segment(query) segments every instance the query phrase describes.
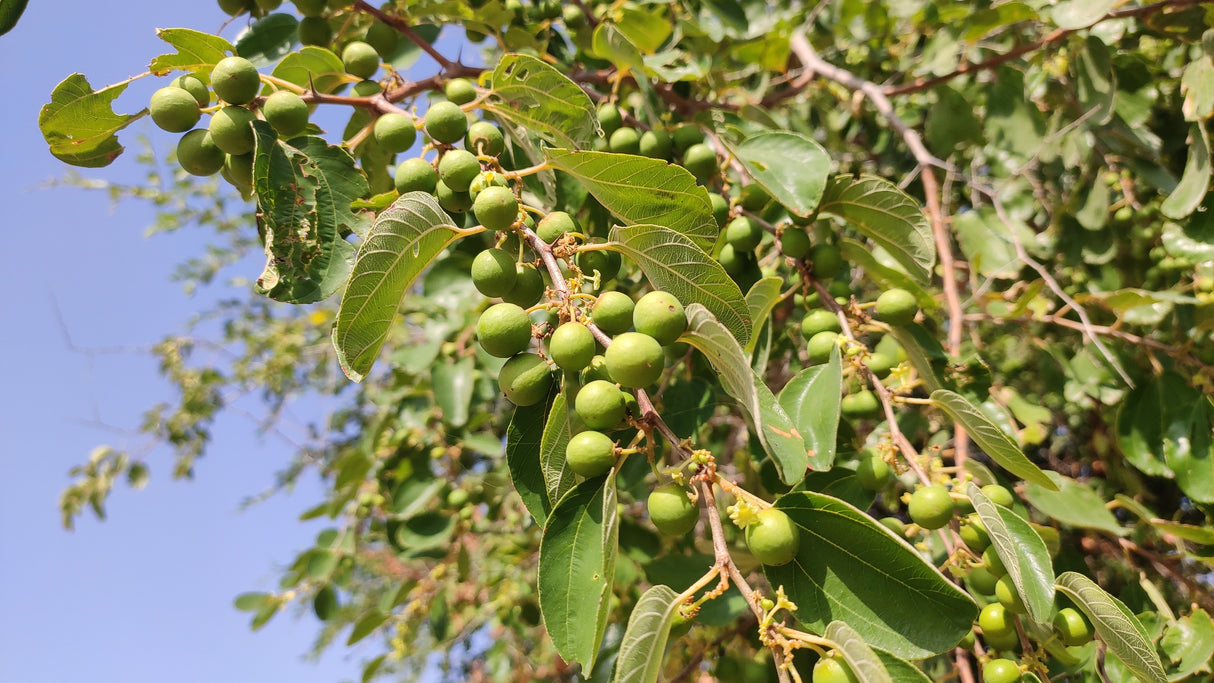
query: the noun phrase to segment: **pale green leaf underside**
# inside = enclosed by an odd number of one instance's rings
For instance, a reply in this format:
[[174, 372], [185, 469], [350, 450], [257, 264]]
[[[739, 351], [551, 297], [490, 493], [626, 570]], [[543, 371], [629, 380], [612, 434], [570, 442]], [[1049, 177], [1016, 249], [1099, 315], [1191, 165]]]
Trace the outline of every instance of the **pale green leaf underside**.
[[968, 487], [967, 494], [981, 520], [1000, 559], [1004, 564], [1016, 590], [1032, 618], [1039, 623], [1048, 623], [1053, 609], [1054, 593], [1054, 574], [1048, 550], [1040, 536], [1029, 524], [1013, 512], [990, 501], [981, 491], [977, 485], [971, 482]]
[[918, 203], [887, 180], [878, 177], [864, 175], [857, 177], [842, 175], [831, 178], [822, 196], [818, 211], [839, 217], [884, 248], [916, 279], [922, 282], [929, 282], [936, 257], [935, 246], [930, 226]]
[[842, 621], [835, 620], [829, 623], [823, 635], [828, 639], [833, 641], [859, 683], [894, 683], [881, 660], [857, 632]]
[[572, 175], [609, 211], [627, 224], [651, 224], [663, 227], [686, 236], [700, 251], [711, 253], [719, 232], [706, 189], [698, 184], [690, 173], [681, 167], [661, 160], [638, 156], [590, 151], [573, 151], [566, 149], [549, 149], [544, 152], [551, 167]]
[[328, 49], [315, 46], [304, 46], [296, 52], [290, 53], [275, 66], [272, 73], [274, 77], [305, 87], [312, 88], [321, 93], [333, 93], [346, 83], [346, 74], [341, 59]]
[[827, 363], [804, 368], [787, 383], [778, 396], [779, 402], [796, 426], [809, 450], [809, 467], [815, 470], [828, 470], [834, 460], [841, 405], [842, 367], [840, 350], [835, 346]]
[[198, 73], [204, 81], [209, 81], [210, 71], [218, 62], [234, 52], [234, 47], [226, 40], [221, 37], [189, 29], [188, 28], [157, 29], [157, 36], [177, 49], [176, 53], [161, 55], [153, 59], [149, 65], [149, 71], [157, 75], [163, 75], [175, 70]]
[[506, 456], [512, 484], [526, 507], [539, 526], [545, 526], [552, 506], [548, 498], [540, 457], [541, 441], [548, 415], [546, 400], [534, 405], [516, 407], [506, 432]]
[[738, 144], [734, 151], [753, 179], [777, 201], [795, 215], [809, 218], [817, 208], [827, 184], [827, 179], [833, 162], [822, 146], [813, 140], [798, 134], [789, 132], [772, 132], [753, 136]]
[[615, 664], [615, 683], [655, 683], [661, 671], [661, 664], [669, 634], [678, 608], [678, 593], [664, 585], [655, 585], [648, 589], [637, 602], [630, 617]]
[[1075, 572], [1065, 572], [1058, 577], [1057, 588], [1065, 594], [1085, 613], [1108, 648], [1137, 676], [1148, 683], [1165, 683], [1167, 678], [1152, 642], [1142, 625], [1123, 603], [1107, 593], [1089, 578]]
[[931, 400], [955, 421], [962, 426], [978, 446], [1001, 466], [1016, 476], [1055, 492], [1058, 486], [1026, 457], [1015, 442], [983, 412], [960, 394], [944, 389], [939, 389], [931, 393]]
[[752, 333], [744, 349], [747, 354], [752, 354], [760, 337], [759, 332], [773, 309], [779, 303], [783, 279], [775, 277], [764, 277], [754, 283], [745, 295], [745, 299], [752, 324]]
[[568, 661], [581, 663], [586, 674], [592, 671], [610, 612], [610, 602], [618, 539], [618, 523], [615, 480], [611, 474], [582, 482], [568, 492], [554, 508], [541, 538], [538, 581], [539, 601], [546, 629], [560, 655]]
[[146, 114], [148, 110], [132, 115], [118, 115], [112, 109], [112, 102], [126, 90], [129, 80], [94, 91], [84, 75], [76, 72], [54, 87], [51, 102], [41, 108], [38, 120], [39, 127], [53, 155], [62, 161], [75, 166], [92, 168], [105, 167], [124, 151], [115, 133]]
[[749, 307], [739, 288], [716, 260], [696, 247], [689, 238], [668, 228], [655, 225], [635, 225], [626, 227], [616, 226], [609, 232], [613, 247], [625, 255], [642, 270], [656, 289], [670, 292], [685, 306], [695, 303], [703, 305], [726, 327], [738, 343], [745, 344], [750, 338], [752, 325]]
[[410, 192], [402, 196], [377, 217], [359, 250], [339, 311], [332, 339], [344, 373], [354, 381], [360, 381], [371, 368], [388, 333], [389, 327], [408, 288], [414, 280], [459, 234], [456, 226], [431, 195], [421, 192]]
[[534, 57], [518, 54], [508, 54], [503, 56], [493, 72], [490, 82], [491, 92], [482, 104], [483, 108], [501, 118], [523, 127], [551, 144], [569, 148], [581, 148], [596, 135], [598, 127], [593, 104], [588, 95], [575, 83], [555, 68]]
[[1191, 126], [1189, 134], [1189, 151], [1183, 175], [1176, 187], [1160, 206], [1160, 212], [1170, 218], [1178, 220], [1191, 215], [1205, 199], [1211, 178], [1211, 152], [1204, 124], [1199, 123]]
[[809, 457], [805, 442], [772, 393], [752, 369], [744, 352], [738, 342], [710, 311], [698, 304], [690, 304], [686, 309], [688, 320], [687, 332], [680, 338], [704, 354], [717, 372], [722, 388], [737, 401], [750, 418], [761, 443], [776, 465], [782, 481], [791, 485], [804, 479]]
[[564, 393], [560, 392], [556, 396], [544, 427], [539, 450], [539, 463], [543, 476], [545, 491], [548, 503], [546, 509], [551, 509], [575, 483], [575, 473], [565, 466], [567, 444], [574, 432], [570, 419], [571, 413]]

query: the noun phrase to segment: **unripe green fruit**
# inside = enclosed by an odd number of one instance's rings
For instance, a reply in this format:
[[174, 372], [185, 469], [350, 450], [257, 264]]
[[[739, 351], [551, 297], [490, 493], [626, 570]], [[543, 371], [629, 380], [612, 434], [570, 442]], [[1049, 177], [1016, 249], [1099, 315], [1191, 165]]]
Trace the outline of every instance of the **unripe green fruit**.
[[378, 71], [380, 63], [379, 53], [368, 43], [361, 41], [352, 41], [342, 50], [341, 59], [346, 72], [361, 79], [368, 79]]
[[970, 570], [966, 577], [966, 583], [968, 587], [982, 595], [993, 595], [999, 578], [995, 576], [983, 566], [977, 566]]
[[583, 273], [590, 275], [598, 271], [601, 282], [605, 282], [616, 276], [622, 264], [622, 259], [619, 253], [611, 250], [595, 250], [591, 251], [578, 251], [576, 258], [576, 262]]
[[726, 243], [721, 249], [717, 259], [725, 271], [732, 277], [736, 279], [747, 271], [753, 263], [753, 255], [745, 252], [740, 252], [735, 249], [732, 244]]
[[492, 248], [480, 252], [473, 260], [471, 268], [471, 276], [474, 286], [484, 295], [490, 297], [499, 297], [509, 292], [515, 284], [517, 275], [514, 257], [510, 254], [500, 249]]
[[239, 155], [227, 155], [222, 172], [224, 176], [234, 185], [241, 189], [251, 188], [253, 177], [253, 153]]
[[324, 621], [329, 620], [335, 613], [339, 606], [335, 590], [330, 584], [326, 584], [316, 593], [313, 599], [313, 610], [319, 620]]
[[983, 668], [983, 683], [1016, 683], [1022, 680], [1022, 674], [1017, 664], [1011, 660], [1000, 658], [989, 661]]
[[996, 581], [995, 596], [999, 603], [1005, 607], [1008, 611], [1019, 614], [1025, 613], [1026, 610], [1021, 598], [1017, 592], [1010, 576], [1005, 575]]
[[504, 302], [515, 304], [523, 308], [529, 308], [537, 304], [544, 293], [545, 287], [543, 277], [535, 266], [528, 264], [516, 264], [516, 276], [514, 286], [505, 294], [501, 297]]
[[480, 192], [473, 203], [473, 211], [478, 221], [487, 229], [497, 231], [506, 230], [513, 224], [518, 216], [519, 204], [512, 190], [506, 187], [491, 186]]
[[1014, 498], [1011, 492], [1006, 488], [997, 484], [989, 484], [991, 485], [982, 486], [980, 490], [990, 501], [998, 505], [1009, 508], [1013, 506], [1014, 502]]
[[798, 227], [787, 227], [781, 234], [780, 241], [781, 251], [785, 256], [796, 259], [804, 258], [810, 251], [812, 246], [810, 238], [808, 234], [805, 230]]
[[397, 166], [394, 181], [397, 191], [402, 194], [413, 191], [419, 191], [431, 194], [435, 193], [438, 180], [438, 174], [432, 165], [423, 158], [418, 157], [405, 160]]
[[383, 89], [379, 83], [373, 80], [362, 80], [355, 84], [351, 91], [353, 95], [361, 97], [370, 97], [381, 93]]
[[670, 536], [681, 536], [691, 531], [696, 525], [699, 515], [698, 505], [689, 499], [684, 487], [674, 482], [656, 488], [647, 499], [648, 514], [655, 527], [663, 534]]
[[298, 23], [297, 32], [300, 43], [305, 46], [312, 46], [327, 47], [332, 41], [333, 36], [331, 27], [327, 19], [317, 16], [304, 18]]
[[401, 37], [400, 33], [394, 28], [380, 21], [375, 21], [367, 30], [364, 41], [372, 46], [383, 61], [390, 61], [397, 50]]
[[976, 642], [976, 636], [972, 628], [958, 643], [956, 646], [964, 650], [971, 650], [974, 646]]
[[535, 230], [538, 237], [546, 243], [551, 244], [567, 232], [578, 232], [578, 227], [573, 217], [563, 211], [553, 211], [544, 216], [538, 223]]
[[763, 234], [763, 230], [759, 225], [746, 216], [739, 216], [731, 221], [726, 227], [725, 238], [737, 251], [752, 251], [760, 244]]
[[414, 145], [417, 135], [414, 118], [400, 113], [392, 112], [380, 116], [374, 123], [373, 132], [376, 141], [385, 152], [392, 153], [398, 153], [406, 151]]
[[439, 179], [435, 189], [435, 195], [440, 206], [449, 213], [457, 213], [461, 214], [467, 212], [472, 206], [472, 200], [468, 192], [458, 192], [452, 189]]
[[623, 392], [614, 384], [606, 381], [598, 380], [587, 384], [579, 390], [574, 401], [574, 408], [576, 413], [586, 426], [592, 429], [614, 429], [624, 418], [626, 413]]
[[444, 87], [444, 94], [447, 99], [457, 105], [461, 105], [469, 103], [476, 99], [477, 93], [474, 85], [468, 79], [462, 78], [456, 78], [447, 82]]
[[190, 130], [199, 121], [201, 114], [198, 103], [193, 94], [183, 88], [171, 86], [156, 90], [150, 99], [149, 106], [149, 111], [153, 121], [159, 128], [168, 132], [184, 132]]
[[302, 134], [307, 128], [309, 117], [309, 109], [307, 104], [298, 94], [285, 90], [280, 90], [268, 96], [262, 105], [261, 110], [264, 117], [274, 128], [281, 138], [288, 139]]
[[499, 303], [488, 308], [479, 316], [477, 324], [477, 338], [482, 348], [490, 355], [501, 358], [507, 358], [526, 349], [531, 340], [531, 320], [524, 310], [515, 304]]
[[837, 315], [825, 309], [816, 309], [806, 314], [801, 323], [801, 331], [803, 338], [809, 339], [822, 332], [841, 332], [842, 327]]
[[613, 341], [604, 354], [609, 372], [616, 382], [627, 388], [643, 388], [657, 381], [664, 369], [665, 359], [661, 345], [651, 336], [637, 332], [625, 332], [615, 336]]
[[920, 487], [912, 494], [908, 507], [908, 513], [912, 520], [921, 527], [932, 530], [946, 526], [954, 514], [954, 505], [948, 489], [942, 485]]
[[896, 535], [904, 538], [906, 529], [904, 523], [899, 519], [895, 517], [882, 517], [877, 521], [882, 525], [891, 531]]
[[470, 185], [468, 191], [475, 205], [476, 199], [482, 191], [490, 187], [499, 187], [503, 188], [510, 187], [505, 177], [493, 171], [478, 173]]
[[566, 464], [576, 473], [587, 478], [599, 476], [610, 470], [615, 461], [615, 444], [609, 437], [598, 431], [589, 430], [581, 432], [570, 439], [566, 448]]
[[467, 116], [457, 104], [444, 100], [431, 105], [424, 117], [424, 126], [428, 135], [437, 142], [447, 144], [453, 144], [465, 136], [468, 130], [468, 123]]
[[985, 605], [979, 614], [978, 623], [983, 632], [984, 637], [991, 638], [1000, 638], [1016, 632], [1012, 617], [1008, 612], [1005, 606], [997, 602]]
[[1093, 636], [1092, 627], [1083, 614], [1072, 608], [1062, 608], [1053, 619], [1053, 627], [1055, 631], [1066, 646], [1081, 646], [1091, 641]]
[[471, 184], [481, 169], [479, 162], [473, 154], [465, 150], [459, 149], [451, 149], [444, 153], [438, 164], [439, 179], [452, 190], [459, 192], [467, 192]]
[[616, 335], [627, 331], [631, 328], [634, 306], [632, 299], [622, 292], [614, 291], [610, 291], [602, 293], [591, 310], [591, 319], [597, 326], [609, 335]]
[[750, 551], [763, 565], [778, 566], [788, 563], [795, 556], [799, 546], [799, 529], [787, 514], [775, 507], [758, 511], [755, 521], [745, 528], [745, 538]]
[[218, 0], [218, 7], [226, 14], [233, 16], [237, 16], [243, 13], [250, 8], [245, 0]]
[[857, 683], [857, 679], [840, 657], [826, 656], [821, 658], [814, 664], [812, 675], [812, 683]]
[[889, 375], [894, 365], [892, 359], [888, 356], [882, 353], [872, 353], [866, 362], [867, 366], [878, 378], [883, 379]]
[[555, 363], [564, 370], [576, 372], [588, 366], [595, 354], [596, 342], [588, 327], [578, 322], [569, 322], [561, 325], [553, 333], [549, 342], [549, 354]]
[[206, 107], [209, 103], [210, 97], [210, 93], [207, 86], [201, 79], [189, 74], [185, 74], [175, 78], [170, 81], [170, 86], [184, 89], [194, 97], [199, 107]]
[[729, 218], [730, 205], [727, 199], [718, 193], [710, 192], [709, 197], [714, 218], [717, 224], [720, 228], [724, 228]]
[[251, 102], [256, 96], [260, 87], [260, 78], [256, 68], [249, 60], [241, 57], [234, 56], [222, 59], [215, 66], [210, 74], [212, 88], [219, 99], [230, 105], [242, 105]]
[[694, 124], [684, 124], [674, 129], [671, 136], [675, 150], [681, 154], [691, 147], [704, 141], [704, 133]]
[[818, 244], [810, 248], [809, 259], [813, 266], [813, 276], [820, 280], [828, 280], [832, 279], [843, 270], [844, 264], [841, 253], [836, 245], [828, 244]]
[[879, 491], [884, 489], [893, 478], [893, 471], [883, 458], [874, 454], [861, 458], [856, 469], [857, 480], [864, 489], [872, 491]]
[[771, 200], [771, 196], [762, 186], [757, 183], [752, 183], [747, 185], [743, 186], [739, 194], [739, 203], [743, 209], [753, 212], [760, 212]]
[[253, 151], [256, 141], [255, 133], [252, 127], [252, 123], [256, 118], [255, 114], [244, 107], [234, 106], [226, 106], [213, 114], [208, 127], [214, 143], [227, 154], [236, 155], [245, 154]]
[[997, 577], [1002, 577], [1006, 575], [1007, 571], [1002, 559], [999, 557], [995, 546], [991, 545], [982, 553], [982, 557], [984, 565], [991, 574]]
[[990, 545], [990, 539], [986, 529], [980, 518], [975, 514], [971, 514], [961, 523], [959, 533], [962, 540], [972, 551], [979, 554], [985, 551]]
[[446, 499], [447, 506], [451, 508], [460, 508], [467, 504], [470, 498], [470, 497], [467, 491], [463, 489], [454, 489], [447, 494]]
[[213, 141], [209, 132], [203, 129], [195, 129], [184, 134], [177, 145], [176, 152], [177, 159], [182, 168], [192, 175], [201, 176], [209, 176], [219, 172], [226, 160], [225, 154]]
[[660, 291], [654, 291], [646, 294], [636, 302], [633, 312], [633, 325], [637, 332], [651, 336], [663, 346], [673, 343], [686, 329], [688, 323], [683, 306], [672, 293]]
[[1061, 540], [1057, 529], [1047, 526], [1040, 525], [1030, 522], [1030, 524], [1037, 533], [1042, 539], [1046, 546], [1048, 554], [1052, 558], [1056, 557], [1061, 548]]
[[477, 121], [470, 126], [466, 135], [465, 145], [468, 150], [478, 154], [497, 157], [505, 151], [505, 139], [500, 129], [492, 123], [487, 121]]
[[254, 0], [257, 7], [261, 10], [263, 14], [268, 13], [278, 8], [281, 4], [283, 0]]
[[508, 359], [499, 372], [499, 388], [511, 402], [518, 406], [528, 406], [537, 404], [544, 400], [552, 384], [552, 375], [546, 362], [534, 353], [520, 353]]
[[698, 180], [703, 182], [717, 174], [719, 170], [719, 163], [715, 151], [705, 144], [699, 143], [688, 148], [683, 154], [682, 165], [688, 171]]
[[640, 135], [636, 129], [629, 127], [623, 127], [614, 131], [609, 137], [608, 146], [611, 152], [623, 154], [629, 154], [634, 155], [639, 154], [640, 148]]
[[831, 331], [824, 331], [815, 334], [807, 341], [807, 351], [809, 358], [810, 364], [819, 364], [827, 361], [830, 357], [832, 349], [837, 347], [838, 333]]
[[867, 389], [858, 392], [849, 394], [842, 398], [840, 406], [842, 415], [851, 418], [868, 418], [877, 415], [880, 410], [880, 404], [875, 394]]
[[898, 327], [912, 323], [918, 311], [918, 304], [913, 294], [906, 290], [898, 288], [893, 288], [882, 293], [876, 301], [876, 311], [878, 318], [890, 325]]
[[604, 135], [609, 136], [622, 126], [623, 122], [622, 114], [614, 104], [608, 103], [602, 103], [597, 109], [597, 116]]
[[293, 0], [294, 5], [301, 15], [305, 17], [316, 17], [322, 15], [326, 5], [325, 0]]
[[590, 362], [587, 366], [580, 374], [580, 379], [583, 385], [588, 384], [596, 380], [600, 380], [614, 382], [607, 368], [605, 358], [602, 354], [593, 356]]
[[672, 153], [673, 145], [670, 137], [665, 131], [658, 129], [655, 129], [644, 132], [641, 136], [639, 142], [639, 153], [647, 157], [662, 159], [669, 159]]

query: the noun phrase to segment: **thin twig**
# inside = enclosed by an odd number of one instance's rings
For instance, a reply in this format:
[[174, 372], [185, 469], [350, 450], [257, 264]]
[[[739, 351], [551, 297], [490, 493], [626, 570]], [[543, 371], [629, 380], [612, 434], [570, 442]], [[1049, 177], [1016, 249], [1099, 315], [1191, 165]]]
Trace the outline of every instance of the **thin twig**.
[[450, 71], [456, 64], [437, 51], [435, 47], [421, 37], [405, 21], [384, 12], [363, 0], [357, 0], [354, 4], [355, 9], [369, 14], [398, 31], [437, 62], [444, 71]]

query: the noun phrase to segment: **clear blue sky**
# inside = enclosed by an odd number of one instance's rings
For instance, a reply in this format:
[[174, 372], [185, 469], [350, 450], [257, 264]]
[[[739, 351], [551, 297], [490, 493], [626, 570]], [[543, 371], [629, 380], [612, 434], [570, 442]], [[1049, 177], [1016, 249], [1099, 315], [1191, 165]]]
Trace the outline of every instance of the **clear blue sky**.
[[[153, 35], [156, 26], [218, 30], [222, 19], [213, 0], [174, 2], [144, 0], [116, 3], [33, 0], [15, 31], [0, 38], [0, 85], [5, 96], [0, 109], [0, 224], [8, 257], [0, 271], [0, 384], [3, 388], [0, 434], [0, 680], [13, 683], [289, 681], [296, 682], [357, 680], [368, 651], [336, 649], [318, 663], [303, 660], [319, 623], [283, 613], [257, 634], [247, 630], [248, 616], [232, 608], [232, 597], [243, 591], [273, 589], [281, 567], [308, 546], [323, 524], [300, 524], [295, 517], [319, 498], [319, 485], [311, 478], [295, 491], [240, 512], [240, 501], [267, 488], [290, 454], [286, 444], [256, 437], [251, 421], [231, 417], [218, 424], [215, 442], [192, 482], [173, 481], [169, 475], [170, 454], [162, 449], [151, 454], [152, 478], [144, 492], [117, 487], [103, 524], [85, 514], [72, 534], [61, 529], [56, 503], [70, 467], [83, 461], [94, 445], [137, 446], [141, 439], [87, 425], [92, 419], [133, 430], [146, 407], [171, 397], [151, 358], [138, 352], [88, 356], [69, 350], [51, 305], [56, 301], [76, 346], [146, 348], [169, 332], [181, 330], [191, 314], [225, 292], [221, 289], [189, 298], [169, 278], [175, 264], [201, 247], [203, 236], [191, 231], [144, 239], [152, 213], [134, 202], [112, 209], [104, 194], [69, 188], [39, 189], [45, 181], [62, 175], [68, 168], [49, 155], [35, 124], [38, 112], [56, 83], [74, 71], [83, 71], [96, 88], [137, 74], [166, 46]], [[158, 83], [145, 78], [118, 100], [118, 111], [138, 112]], [[133, 180], [139, 171], [129, 153], [110, 168], [85, 173], [114, 180]], [[126, 141], [143, 131], [165, 143], [168, 137], [142, 121], [124, 133]]]

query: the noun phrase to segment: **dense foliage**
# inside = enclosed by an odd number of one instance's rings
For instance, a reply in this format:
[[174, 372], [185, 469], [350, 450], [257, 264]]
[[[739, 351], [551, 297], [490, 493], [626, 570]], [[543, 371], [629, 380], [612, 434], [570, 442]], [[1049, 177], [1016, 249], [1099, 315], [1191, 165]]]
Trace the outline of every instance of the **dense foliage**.
[[[283, 574], [280, 593], [239, 596], [257, 628], [295, 601], [308, 602], [324, 626], [318, 647], [379, 638], [384, 654], [365, 663], [364, 677], [416, 678], [436, 651], [451, 680], [746, 680], [1176, 681], [1209, 677], [1214, 646], [1209, 565], [1214, 559], [1211, 373], [1214, 275], [1208, 120], [1214, 113], [1214, 8], [1199, 0], [946, 2], [915, 0], [768, 3], [751, 0], [390, 2], [219, 0], [246, 27], [235, 41], [185, 28], [158, 32], [171, 50], [151, 60], [148, 75], [164, 79], [144, 112], [126, 115], [111, 108], [130, 81], [96, 90], [78, 73], [60, 83], [38, 119], [52, 154], [73, 166], [103, 167], [124, 151], [116, 134], [143, 115], [178, 138], [173, 169], [113, 193], [154, 200], [168, 229], [196, 223], [215, 229], [214, 247], [181, 268], [188, 286], [206, 286], [248, 252], [265, 250], [266, 265], [256, 282], [199, 319], [222, 323], [166, 338], [155, 352], [180, 401], [150, 409], [143, 428], [176, 451], [175, 475], [188, 477], [233, 395], [257, 395], [274, 419], [294, 402], [322, 396], [342, 408], [310, 426], [312, 439], [284, 469], [284, 483], [314, 469], [332, 486], [305, 516], [334, 522]], [[154, 463], [101, 447], [62, 497], [65, 524], [89, 504], [100, 514], [115, 480], [141, 484]], [[439, 32], [461, 31], [480, 59], [460, 61], [434, 47]]]

